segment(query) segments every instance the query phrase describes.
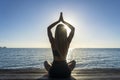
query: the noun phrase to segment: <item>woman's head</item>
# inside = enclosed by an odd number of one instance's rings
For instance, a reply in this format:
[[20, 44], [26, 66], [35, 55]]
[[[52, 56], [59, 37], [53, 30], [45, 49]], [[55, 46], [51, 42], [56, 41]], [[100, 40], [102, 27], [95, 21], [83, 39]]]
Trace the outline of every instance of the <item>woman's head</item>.
[[67, 37], [67, 30], [66, 30], [64, 25], [63, 24], [59, 24], [56, 28], [55, 33], [55, 38], [57, 39], [61, 38], [59, 39], [63, 38], [62, 39], [64, 38], [65, 40]]

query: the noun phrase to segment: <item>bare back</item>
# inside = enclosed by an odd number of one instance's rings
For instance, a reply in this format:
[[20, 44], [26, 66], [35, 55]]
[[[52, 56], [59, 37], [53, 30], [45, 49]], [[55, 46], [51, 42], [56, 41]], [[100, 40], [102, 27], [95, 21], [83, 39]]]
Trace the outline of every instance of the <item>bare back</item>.
[[[73, 37], [74, 33], [74, 27], [68, 23], [63, 20], [63, 18], [60, 18], [59, 21], [56, 22], [52, 24], [48, 27], [48, 33], [49, 41], [50, 41], [53, 54], [54, 60], [62, 61], [67, 59], [66, 58], [68, 52], [69, 46]], [[65, 32], [60, 32], [63, 30], [60, 30], [56, 31], [55, 36], [56, 34], [55, 39], [52, 35], [51, 28], [53, 27], [60, 22], [61, 21], [71, 29], [71, 31], [68, 37], [67, 38], [67, 33]], [[60, 27], [62, 27], [61, 25]]]

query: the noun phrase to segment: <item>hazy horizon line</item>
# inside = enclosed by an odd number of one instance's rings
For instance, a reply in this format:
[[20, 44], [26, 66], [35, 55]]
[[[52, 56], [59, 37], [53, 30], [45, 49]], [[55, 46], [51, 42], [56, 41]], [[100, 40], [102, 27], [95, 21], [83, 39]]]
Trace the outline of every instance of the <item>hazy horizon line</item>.
[[[49, 47], [5, 47], [8, 48], [51, 48]], [[120, 47], [95, 47], [97, 48], [107, 48], [105, 49], [110, 48], [120, 48]], [[77, 48], [75, 49], [80, 48], [82, 48], [80, 49], [85, 48], [91, 48], [89, 47], [75, 47], [73, 48], [68, 48], [71, 49]], [[94, 47], [90, 47], [93, 48], [94, 48]]]

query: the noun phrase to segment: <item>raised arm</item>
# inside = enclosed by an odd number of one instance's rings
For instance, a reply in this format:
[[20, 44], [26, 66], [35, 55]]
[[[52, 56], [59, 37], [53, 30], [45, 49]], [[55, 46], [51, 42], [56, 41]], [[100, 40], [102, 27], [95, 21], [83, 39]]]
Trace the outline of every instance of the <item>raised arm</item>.
[[68, 26], [71, 30], [71, 31], [68, 37], [68, 42], [70, 43], [74, 35], [75, 28], [70, 24], [64, 21], [62, 11], [60, 14], [60, 19], [58, 19]]
[[60, 14], [59, 20], [50, 25], [47, 30], [49, 39], [51, 43], [55, 40], [54, 39], [52, 35], [51, 29], [57, 24], [61, 21], [63, 21], [62, 12]]
[[71, 31], [68, 37], [68, 42], [70, 43], [74, 35], [75, 28], [70, 24], [64, 21], [62, 22], [67, 25], [71, 30]]
[[53, 43], [54, 39], [52, 35], [51, 29], [57, 24], [60, 22], [58, 21], [55, 22], [48, 27], [47, 30], [48, 35], [49, 39], [50, 42]]

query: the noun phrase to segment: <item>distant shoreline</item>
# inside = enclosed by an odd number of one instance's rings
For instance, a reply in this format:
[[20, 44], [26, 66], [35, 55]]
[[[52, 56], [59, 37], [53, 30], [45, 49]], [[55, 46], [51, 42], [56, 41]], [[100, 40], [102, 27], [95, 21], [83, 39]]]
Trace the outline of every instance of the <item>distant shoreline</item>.
[[0, 47], [1, 48], [7, 48], [5, 45], [4, 47]]
[[[72, 49], [120, 49], [120, 48], [69, 48]], [[26, 48], [24, 49], [51, 49], [52, 48]], [[17, 48], [11, 47], [6, 47], [4, 48], [13, 49], [11, 48], [17, 49], [15, 48], [19, 49], [20, 48], [15, 47]], [[25, 48], [23, 46], [23, 48], [21, 47], [20, 49], [23, 49]]]

